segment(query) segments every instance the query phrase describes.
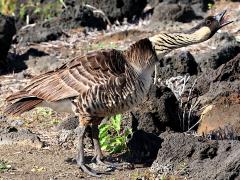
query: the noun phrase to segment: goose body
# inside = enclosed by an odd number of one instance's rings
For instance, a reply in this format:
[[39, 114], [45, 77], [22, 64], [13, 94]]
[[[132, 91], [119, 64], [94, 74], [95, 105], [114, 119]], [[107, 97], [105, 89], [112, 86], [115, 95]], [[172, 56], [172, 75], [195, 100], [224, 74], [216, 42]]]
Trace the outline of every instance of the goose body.
[[124, 51], [114, 50], [102, 50], [89, 53], [84, 56], [75, 58], [73, 60], [54, 71], [36, 77], [27, 87], [7, 98], [8, 101], [18, 101], [5, 110], [14, 114], [20, 114], [37, 106], [42, 106], [49, 107], [59, 112], [67, 112], [83, 116], [105, 117], [124, 112], [130, 109], [141, 102], [149, 90], [152, 79], [151, 77], [154, 70], [154, 66], [157, 62], [157, 56], [150, 40], [146, 39], [142, 39], [133, 45], [128, 49]]

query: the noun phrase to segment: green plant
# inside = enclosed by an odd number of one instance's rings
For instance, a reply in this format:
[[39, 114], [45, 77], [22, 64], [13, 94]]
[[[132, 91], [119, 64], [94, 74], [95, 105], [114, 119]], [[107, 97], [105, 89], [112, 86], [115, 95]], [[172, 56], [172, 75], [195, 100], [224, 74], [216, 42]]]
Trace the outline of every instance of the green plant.
[[127, 139], [127, 137], [132, 134], [132, 130], [129, 128], [128, 128], [124, 130], [121, 129], [121, 115], [119, 114], [110, 118], [110, 123], [104, 123], [100, 125], [99, 130], [99, 135], [100, 143], [102, 150], [105, 150], [110, 152], [111, 153], [119, 153], [126, 149], [127, 149], [127, 143], [126, 145]]
[[208, 3], [208, 8], [209, 10], [212, 9], [214, 4], [210, 3]]
[[12, 166], [5, 161], [1, 160], [0, 161], [0, 173], [4, 172], [10, 169], [11, 167]]
[[14, 13], [16, 6], [16, 0], [0, 0], [0, 12], [6, 15], [10, 15], [13, 16], [14, 14]]
[[42, 116], [43, 118], [47, 118], [51, 117], [53, 112], [50, 108], [38, 107], [37, 106], [36, 111], [37, 116]]
[[58, 125], [60, 122], [60, 120], [56, 119], [54, 119], [50, 121], [50, 125]]
[[19, 18], [23, 20], [27, 20], [26, 19], [29, 14], [29, 11], [36, 15], [41, 20], [47, 20], [58, 15], [59, 15], [62, 10], [61, 6], [62, 7], [63, 5], [66, 9], [66, 6], [63, 0], [59, 0], [47, 3], [44, 3], [36, 2], [32, 0], [26, 0], [23, 2], [19, 2], [16, 0], [0, 0], [0, 12], [6, 15], [9, 15], [14, 16], [17, 9], [18, 11], [19, 9]]
[[85, 50], [88, 52], [89, 51], [103, 49], [109, 49], [107, 48], [112, 49], [117, 48], [117, 45], [113, 43], [107, 43], [109, 44], [102, 42], [97, 43], [89, 44]]

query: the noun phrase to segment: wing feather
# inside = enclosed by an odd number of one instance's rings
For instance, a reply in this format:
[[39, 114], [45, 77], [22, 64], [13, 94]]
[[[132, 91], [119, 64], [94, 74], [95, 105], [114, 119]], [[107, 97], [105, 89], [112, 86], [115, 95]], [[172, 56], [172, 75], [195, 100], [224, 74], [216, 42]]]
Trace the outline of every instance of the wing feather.
[[[24, 96], [35, 97], [45, 100], [50, 101], [56, 101], [67, 98], [77, 96], [85, 92], [90, 88], [94, 86], [107, 83], [108, 80], [112, 78], [116, 78], [122, 75], [125, 71], [125, 66], [126, 62], [122, 52], [113, 49], [111, 50], [106, 50], [90, 53], [84, 56], [75, 58], [70, 62], [65, 64], [58, 69], [33, 78], [32, 82], [21, 91]], [[23, 98], [24, 97], [20, 95], [16, 95], [16, 93], [6, 99], [10, 101]]]

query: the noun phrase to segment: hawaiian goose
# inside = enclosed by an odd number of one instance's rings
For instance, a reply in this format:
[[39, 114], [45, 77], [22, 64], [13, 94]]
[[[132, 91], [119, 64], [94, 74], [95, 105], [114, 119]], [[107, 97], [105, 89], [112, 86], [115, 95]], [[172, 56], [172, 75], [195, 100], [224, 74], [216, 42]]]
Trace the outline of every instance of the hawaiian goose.
[[127, 50], [123, 51], [113, 49], [109, 50], [102, 50], [89, 53], [84, 56], [76, 58], [54, 71], [49, 72], [34, 78], [31, 83], [20, 91], [8, 97], [6, 100], [11, 103], [6, 108], [5, 113], [8, 114], [16, 115], [32, 109], [38, 106], [46, 106], [58, 111], [70, 112], [78, 116], [80, 121], [78, 129], [79, 137], [79, 147], [77, 157], [77, 163], [83, 171], [93, 176], [98, 176], [97, 173], [84, 164], [84, 153], [83, 142], [86, 126], [91, 126], [95, 153], [94, 157], [97, 163], [103, 164], [103, 157], [99, 143], [98, 134], [99, 134], [98, 127], [104, 117], [127, 111], [141, 102], [149, 90], [155, 65], [158, 61], [157, 55], [164, 55], [174, 49], [205, 41], [214, 35], [217, 30], [230, 23], [224, 20], [225, 11], [216, 16], [211, 16], [206, 18], [197, 26], [185, 33], [161, 33], [155, 36], [141, 40], [130, 46]]

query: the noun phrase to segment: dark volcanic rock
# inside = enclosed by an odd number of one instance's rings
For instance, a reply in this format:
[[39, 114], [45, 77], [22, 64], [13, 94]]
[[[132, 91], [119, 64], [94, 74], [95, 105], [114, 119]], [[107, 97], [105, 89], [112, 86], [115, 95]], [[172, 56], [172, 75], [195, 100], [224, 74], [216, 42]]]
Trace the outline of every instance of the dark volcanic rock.
[[[103, 0], [99, 1], [93, 0], [85, 0], [84, 2], [97, 8], [97, 9], [101, 9], [107, 16], [110, 20], [112, 22], [114, 22], [116, 20], [121, 20], [124, 18], [128, 18], [129, 22], [130, 21], [135, 17], [137, 18], [140, 17], [147, 3], [147, 0]], [[78, 2], [82, 3], [81, 1]], [[69, 0], [72, 1], [74, 0]]]
[[161, 134], [160, 138], [163, 138], [163, 142], [157, 156], [157, 159], [152, 163], [151, 170], [157, 174], [180, 175], [187, 178], [187, 179], [202, 180], [214, 179], [218, 180], [223, 179], [236, 179], [240, 177], [240, 141], [213, 141], [205, 139], [201, 137], [196, 137], [191, 135], [187, 135], [178, 133], [167, 133]]
[[139, 131], [134, 132], [132, 137], [128, 143], [127, 144], [130, 154], [129, 161], [133, 163], [141, 163], [150, 164], [156, 159], [157, 153], [159, 149], [161, 146], [162, 139], [155, 135], [154, 134], [145, 132], [141, 130], [137, 130]]
[[235, 36], [232, 34], [227, 32], [223, 32], [219, 33], [217, 32], [209, 41], [210, 45], [212, 42], [215, 46], [216, 44], [218, 48], [223, 46], [227, 44], [237, 44], [238, 42], [236, 40]]
[[63, 32], [61, 28], [60, 29], [56, 22], [46, 21], [48, 22], [45, 22], [26, 27], [27, 28], [22, 29], [17, 33], [16, 40], [17, 43], [23, 43], [23, 44], [28, 42], [37, 43], [51, 41], [56, 40], [60, 37], [62, 36]]
[[200, 66], [202, 71], [205, 72], [209, 71], [209, 69], [216, 69], [221, 65], [226, 63], [236, 56], [240, 51], [240, 44], [234, 43], [231, 43], [224, 45], [221, 47], [217, 47], [219, 48], [215, 51], [211, 50], [204, 54], [200, 54], [202, 55], [198, 57], [196, 57], [196, 61], [198, 62]]
[[206, 107], [202, 110], [201, 117], [201, 122], [198, 128], [199, 134], [209, 134], [212, 136], [213, 133], [215, 138], [231, 137], [231, 138], [239, 136], [240, 132], [239, 121], [240, 113], [239, 115], [240, 101], [240, 64], [240, 52], [235, 58], [226, 63], [222, 65], [216, 70], [210, 70], [202, 75], [197, 82], [195, 87], [199, 92], [200, 96], [198, 98], [199, 103], [201, 107]]
[[69, 29], [70, 28], [74, 28], [82, 26], [84, 27], [86, 26], [92, 28], [97, 28], [98, 30], [105, 29], [108, 23], [106, 17], [101, 13], [96, 13], [96, 9], [93, 8], [88, 6], [81, 5], [82, 1], [79, 5], [77, 2], [73, 1], [72, 0], [70, 4], [68, 1], [66, 2], [67, 8], [64, 9], [61, 15], [61, 18], [60, 23], [61, 27], [65, 29], [65, 28]]
[[19, 72], [23, 70], [28, 69], [30, 74], [34, 75], [38, 75], [49, 71], [54, 70], [61, 65], [62, 65], [62, 62], [53, 55], [50, 55], [42, 51], [32, 48], [29, 48], [24, 54], [20, 55], [15, 55], [9, 54], [13, 56], [11, 59], [9, 56], [8, 61], [8, 66], [10, 71], [12, 71]]
[[191, 53], [187, 51], [183, 51], [173, 55], [174, 56], [168, 56], [163, 58], [163, 60], [162, 60], [159, 68], [158, 69], [158, 75], [161, 80], [165, 80], [170, 78], [173, 77], [181, 75], [185, 75], [187, 74], [192, 76], [193, 75], [197, 75], [199, 70], [198, 64], [196, 63], [194, 58]]
[[169, 127], [175, 130], [180, 131], [180, 123], [178, 113], [179, 112], [178, 105], [176, 98], [170, 89], [163, 87], [157, 87], [153, 85], [151, 88], [146, 101], [129, 112], [124, 114], [122, 120], [123, 127], [127, 126], [128, 127], [132, 128], [133, 132], [134, 132], [132, 137], [128, 143], [128, 146], [130, 153], [129, 161], [136, 163], [140, 163], [151, 164], [156, 157], [156, 154], [161, 144], [161, 140], [158, 136], [161, 132], [165, 131]]
[[79, 124], [79, 120], [78, 117], [71, 117], [63, 121], [58, 125], [58, 129], [61, 130], [61, 129], [68, 130], [72, 130], [77, 128]]
[[147, 97], [147, 100], [135, 108], [129, 113], [126, 113], [123, 117], [123, 124], [126, 123], [124, 126], [132, 127], [133, 131], [140, 130], [142, 130], [148, 133], [152, 133], [158, 135], [161, 133], [159, 132], [165, 131], [167, 126], [175, 130], [180, 131], [180, 122], [178, 116], [178, 104], [177, 100], [175, 96], [170, 89], [163, 87], [157, 87], [153, 85], [151, 88], [149, 93]]
[[209, 71], [203, 73], [199, 78], [195, 86], [195, 88], [199, 91], [199, 95], [204, 95], [200, 97], [203, 104], [210, 102], [218, 96], [228, 92], [239, 91], [240, 89], [238, 83], [239, 85], [240, 77], [240, 53], [238, 53], [238, 55], [234, 58], [228, 62], [220, 66], [218, 69], [214, 70], [213, 69], [209, 69]]
[[6, 59], [8, 52], [8, 51], [10, 47], [12, 42], [12, 38], [15, 33], [16, 33], [15, 22], [13, 18], [5, 16], [0, 13], [0, 71], [3, 66], [6, 66]]
[[155, 7], [152, 18], [151, 19], [152, 22], [167, 20], [183, 22], [189, 22], [194, 19], [196, 19], [198, 18], [191, 7], [192, 6], [186, 5], [172, 4], [160, 3]]
[[200, 10], [204, 12], [205, 12], [209, 9], [208, 5], [209, 7], [209, 4], [214, 4], [214, 0], [160, 0], [160, 2], [172, 3], [177, 4], [187, 4], [191, 5], [194, 9], [195, 11], [199, 13], [200, 11]]
[[102, 14], [94, 13], [95, 10], [90, 7], [86, 6], [75, 5], [75, 2], [71, 5], [68, 4], [67, 8], [64, 9], [60, 17], [56, 17], [50, 20], [42, 22], [37, 23], [21, 29], [17, 35], [16, 40], [17, 43], [25, 43], [30, 42], [37, 43], [56, 40], [60, 38], [63, 34], [66, 35], [63, 30], [68, 29], [82, 27], [97, 28], [98, 30], [105, 29], [107, 25], [107, 21]]
[[14, 127], [9, 127], [7, 128], [0, 128], [0, 145], [18, 145], [31, 146], [36, 148], [40, 148], [43, 147], [44, 144], [37, 135], [31, 132], [30, 130], [26, 129], [18, 129]]

